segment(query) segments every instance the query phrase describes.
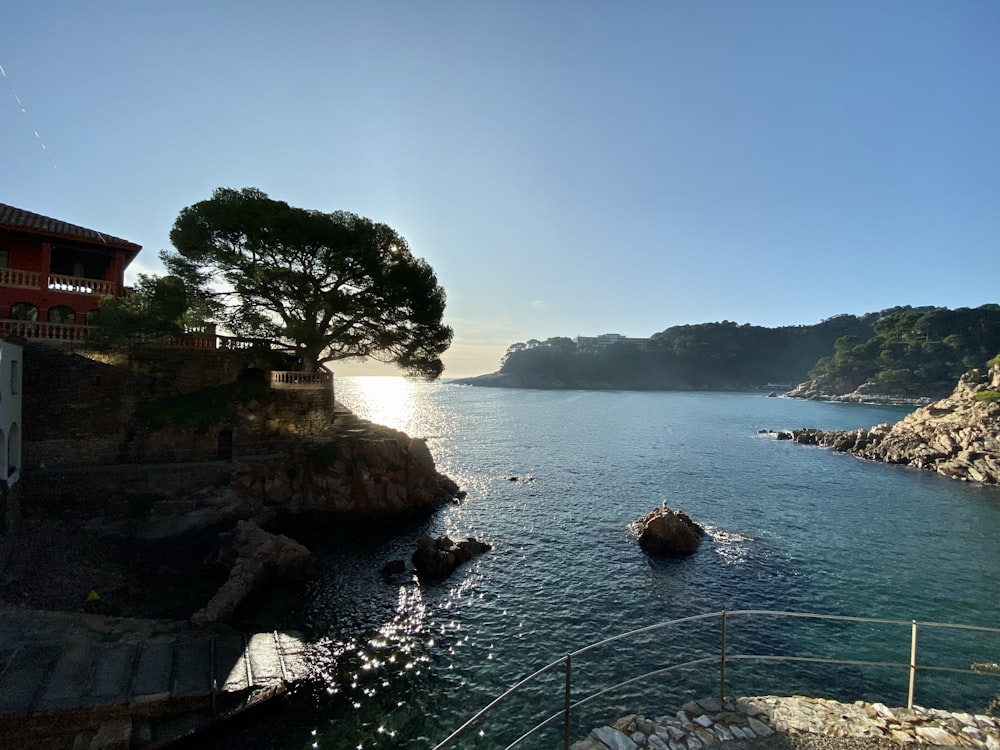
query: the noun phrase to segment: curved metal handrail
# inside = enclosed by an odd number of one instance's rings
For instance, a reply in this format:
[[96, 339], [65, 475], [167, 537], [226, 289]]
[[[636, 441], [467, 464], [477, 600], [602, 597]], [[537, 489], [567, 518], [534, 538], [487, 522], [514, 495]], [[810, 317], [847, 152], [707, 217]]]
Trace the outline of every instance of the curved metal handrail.
[[[1000, 677], [997, 673], [917, 663], [917, 634], [919, 628], [941, 628], [1000, 634], [1000, 628], [952, 623], [922, 622], [891, 619], [771, 610], [747, 609], [712, 612], [656, 623], [613, 636], [582, 647], [542, 667], [518, 682], [481, 709], [432, 749], [443, 750], [501, 703], [529, 683], [560, 666], [565, 670], [565, 691], [563, 709], [547, 717], [509, 744], [505, 750], [510, 750], [543, 729], [552, 725], [562, 716], [564, 723], [564, 747], [569, 748], [570, 718], [573, 711], [612, 692], [644, 680], [681, 669], [715, 663], [720, 665], [720, 697], [724, 697], [726, 685], [725, 664], [729, 661], [790, 662], [907, 669], [909, 673], [908, 708], [913, 706], [915, 679], [917, 670]], [[744, 616], [768, 616], [872, 624], [905, 626], [911, 629], [909, 662], [874, 661], [776, 654], [728, 654], [726, 648], [727, 623], [730, 618]], [[571, 698], [572, 663], [574, 659], [602, 647], [640, 635], [683, 624], [717, 618], [721, 625], [720, 653], [660, 668], [601, 689], [574, 702]]]

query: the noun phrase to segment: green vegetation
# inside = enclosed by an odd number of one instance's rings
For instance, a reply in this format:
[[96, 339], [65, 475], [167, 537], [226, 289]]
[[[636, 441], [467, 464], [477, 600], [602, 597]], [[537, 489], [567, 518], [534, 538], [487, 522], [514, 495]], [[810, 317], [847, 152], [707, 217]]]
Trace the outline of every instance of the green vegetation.
[[988, 304], [977, 308], [906, 310], [896, 312], [877, 322], [872, 336], [865, 341], [851, 336], [836, 340], [833, 355], [818, 361], [810, 376], [845, 390], [851, 390], [865, 382], [874, 382], [893, 394], [935, 396], [949, 393], [960, 376], [969, 370], [980, 367], [995, 353], [1000, 345], [1000, 305]]
[[325, 362], [349, 358], [372, 358], [399, 366], [406, 374], [436, 379], [444, 369], [440, 357], [450, 344], [453, 331], [442, 322], [446, 295], [429, 264], [413, 256], [405, 239], [388, 226], [348, 212], [323, 213], [292, 207], [250, 187], [239, 191], [219, 187], [211, 198], [181, 210], [169, 236], [177, 252], [160, 254], [170, 272], [180, 278], [195, 299], [215, 302], [215, 320], [237, 335], [270, 341], [274, 348], [294, 350], [302, 370], [313, 371]]
[[559, 387], [643, 389], [733, 389], [757, 388], [769, 383], [793, 384], [804, 381], [818, 359], [832, 350], [834, 341], [843, 336], [869, 337], [880, 313], [865, 316], [839, 315], [815, 325], [768, 328], [726, 321], [694, 325], [675, 326], [653, 335], [645, 346], [618, 342], [602, 348], [578, 348], [572, 340], [563, 337], [515, 344], [509, 348], [501, 364], [501, 372], [518, 377], [523, 384], [541, 387]]
[[732, 390], [761, 387], [769, 383], [794, 385], [811, 378], [819, 378], [823, 391], [846, 394], [866, 382], [876, 383], [880, 391], [896, 395], [935, 396], [950, 393], [961, 374], [981, 365], [1000, 348], [1000, 305], [985, 305], [977, 309], [895, 308], [861, 316], [839, 315], [815, 325], [767, 328], [728, 321], [672, 327], [653, 335], [646, 344], [613, 343], [603, 347], [578, 347], [571, 339], [560, 337], [511, 345], [501, 363], [501, 372], [527, 387]]
[[98, 308], [88, 315], [88, 324], [93, 327], [88, 335], [88, 342], [99, 350], [125, 350], [138, 344], [167, 340], [182, 333], [193, 320], [200, 319], [202, 311], [189, 300], [185, 283], [176, 276], [156, 277], [141, 274], [136, 286], [123, 298], [107, 297], [102, 299]]
[[259, 379], [243, 379], [235, 382], [140, 404], [137, 410], [138, 415], [155, 428], [164, 428], [170, 426], [188, 427], [203, 432], [212, 426], [233, 415], [237, 405], [266, 398], [270, 391], [269, 384]]
[[981, 402], [991, 403], [1000, 401], [1000, 391], [994, 390], [984, 390], [976, 393], [974, 396], [974, 401]]

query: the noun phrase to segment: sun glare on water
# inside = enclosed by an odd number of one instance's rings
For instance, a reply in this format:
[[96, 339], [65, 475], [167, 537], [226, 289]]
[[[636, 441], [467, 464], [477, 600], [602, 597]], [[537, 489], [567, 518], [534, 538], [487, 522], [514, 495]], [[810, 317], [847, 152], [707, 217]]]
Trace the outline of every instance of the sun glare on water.
[[374, 376], [352, 376], [337, 380], [337, 398], [361, 418], [406, 432], [414, 419], [415, 399], [415, 385], [403, 377]]

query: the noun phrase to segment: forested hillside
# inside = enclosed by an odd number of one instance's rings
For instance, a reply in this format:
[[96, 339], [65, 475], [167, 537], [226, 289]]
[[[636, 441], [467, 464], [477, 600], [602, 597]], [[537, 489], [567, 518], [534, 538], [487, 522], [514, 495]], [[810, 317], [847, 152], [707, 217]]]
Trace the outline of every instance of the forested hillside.
[[727, 321], [670, 327], [641, 342], [579, 347], [566, 337], [515, 344], [508, 349], [498, 373], [462, 381], [474, 384], [545, 388], [686, 389], [731, 390], [762, 388], [774, 383], [789, 386], [814, 378], [833, 393], [845, 393], [870, 380], [887, 393], [933, 396], [950, 390], [958, 376], [1000, 352], [1000, 305], [987, 305], [974, 309], [959, 309], [899, 307], [859, 316], [844, 314], [810, 325], [769, 328]]
[[877, 322], [870, 337], [845, 336], [836, 340], [832, 354], [819, 360], [810, 374], [820, 392], [847, 393], [868, 382], [879, 392], [903, 395], [938, 397], [950, 394], [958, 377], [971, 369], [984, 367], [986, 361], [1000, 352], [1000, 305], [988, 304], [977, 308], [914, 310], [900, 311]]

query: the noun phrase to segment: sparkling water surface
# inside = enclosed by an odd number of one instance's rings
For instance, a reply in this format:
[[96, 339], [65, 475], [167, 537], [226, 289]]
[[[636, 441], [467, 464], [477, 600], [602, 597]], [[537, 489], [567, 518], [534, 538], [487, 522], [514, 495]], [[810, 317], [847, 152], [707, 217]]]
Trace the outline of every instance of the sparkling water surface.
[[[445, 507], [428, 521], [372, 534], [328, 534], [318, 550], [327, 563], [321, 578], [310, 583], [290, 622], [316, 637], [319, 679], [243, 730], [212, 740], [212, 747], [331, 748], [429, 748], [520, 678], [592, 642], [661, 621], [723, 610], [764, 609], [1000, 627], [1000, 489], [959, 483], [927, 472], [879, 464], [758, 434], [759, 429], [853, 428], [900, 420], [907, 408], [806, 402], [746, 393], [551, 391], [480, 388], [388, 378], [337, 378], [337, 398], [360, 416], [427, 440], [439, 468], [469, 493], [462, 503]], [[780, 653], [907, 663], [910, 627], [747, 618], [730, 623], [729, 653]], [[727, 667], [728, 694], [794, 693], [905, 704], [907, 681], [905, 669], [745, 662]], [[712, 620], [648, 634], [604, 647], [573, 662], [574, 699], [617, 681], [719, 650], [719, 622]], [[641, 681], [574, 712], [574, 730], [580, 738], [591, 728], [629, 712], [672, 714], [686, 700], [718, 692], [718, 667], [708, 665]], [[463, 738], [461, 747], [502, 747], [561, 706], [565, 675], [559, 669], [515, 695]], [[389, 560], [410, 558], [418, 535], [484, 536], [494, 547], [441, 582], [418, 583], [409, 576], [387, 579], [378, 572]], [[652, 559], [640, 550], [628, 526], [662, 502], [687, 513], [710, 532], [696, 554], [684, 560]], [[1000, 660], [1000, 640], [977, 633], [920, 630], [920, 662], [968, 668], [972, 662]], [[916, 699], [924, 705], [980, 712], [1000, 687], [999, 681], [919, 673]], [[547, 733], [528, 746], [557, 747], [558, 734]]]

